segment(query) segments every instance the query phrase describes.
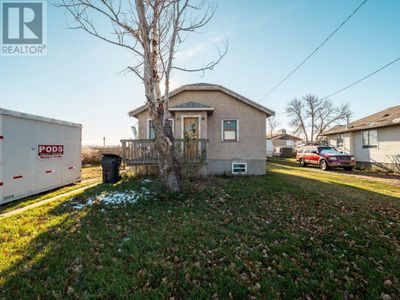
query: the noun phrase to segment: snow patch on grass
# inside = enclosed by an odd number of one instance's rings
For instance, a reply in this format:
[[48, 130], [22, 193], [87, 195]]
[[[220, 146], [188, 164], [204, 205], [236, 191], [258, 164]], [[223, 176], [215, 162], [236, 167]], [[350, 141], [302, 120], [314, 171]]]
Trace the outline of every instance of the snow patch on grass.
[[129, 203], [135, 203], [144, 195], [136, 191], [125, 191], [123, 192], [111, 192], [103, 194], [97, 197], [97, 200], [101, 203], [108, 205], [117, 205]]
[[151, 183], [155, 182], [155, 180], [147, 178], [144, 178], [144, 180], [143, 178], [141, 182], [144, 183]]
[[84, 208], [86, 205], [85, 204], [75, 203], [77, 204], [73, 204], [72, 207], [73, 208], [76, 210], [80, 210]]
[[131, 190], [119, 191], [115, 191], [105, 192], [97, 196], [90, 198], [88, 198], [86, 202], [77, 201], [73, 198], [70, 204], [74, 210], [80, 210], [84, 208], [92, 205], [95, 203], [104, 204], [108, 206], [115, 206], [122, 205], [130, 203], [136, 203], [140, 199], [147, 198], [153, 194], [149, 189], [145, 187], [141, 187], [139, 191]]
[[[127, 189], [122, 191], [117, 191], [113, 190], [104, 192], [96, 196], [92, 196], [84, 200], [78, 197], [70, 199], [72, 200], [67, 204], [76, 210], [80, 210], [90, 206], [94, 204], [103, 204], [107, 206], [117, 206], [124, 205], [130, 203], [136, 203], [140, 199], [150, 198], [157, 193], [152, 191], [151, 187], [151, 183], [157, 182], [157, 179], [144, 178], [139, 181], [140, 187], [137, 187], [136, 190], [131, 189]], [[100, 211], [104, 211], [103, 207]]]

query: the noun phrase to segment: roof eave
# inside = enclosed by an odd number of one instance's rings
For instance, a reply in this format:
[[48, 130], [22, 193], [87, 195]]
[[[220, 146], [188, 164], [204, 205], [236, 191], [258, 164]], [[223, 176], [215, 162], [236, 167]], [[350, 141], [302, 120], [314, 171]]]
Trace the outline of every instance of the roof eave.
[[[189, 90], [195, 91], [198, 90], [207, 90], [220, 91], [229, 95], [249, 105], [256, 109], [265, 113], [269, 116], [275, 116], [275, 112], [235, 92], [220, 85], [200, 85], [190, 84], [188, 85], [184, 85], [170, 92], [169, 96], [170, 98], [184, 91]], [[144, 105], [128, 113], [129, 116], [137, 117], [137, 115], [147, 109], [147, 105]]]
[[213, 111], [216, 109], [214, 108], [202, 108], [198, 107], [200, 108], [169, 108], [169, 111]]
[[147, 104], [141, 106], [136, 109], [132, 110], [133, 111], [128, 112], [128, 116], [137, 118], [140, 113], [146, 110], [147, 110]]
[[372, 129], [383, 128], [387, 127], [396, 126], [400, 125], [400, 124], [392, 123], [394, 124], [384, 124], [376, 126], [366, 127], [356, 128], [352, 128], [341, 130], [337, 130], [330, 132], [324, 132], [320, 134], [323, 136], [325, 136], [335, 134], [352, 132], [359, 131], [367, 130]]

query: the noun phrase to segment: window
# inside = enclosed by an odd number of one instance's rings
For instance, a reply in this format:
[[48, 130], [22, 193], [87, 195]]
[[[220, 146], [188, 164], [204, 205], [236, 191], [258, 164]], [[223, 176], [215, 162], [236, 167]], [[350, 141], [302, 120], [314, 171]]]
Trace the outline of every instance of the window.
[[318, 153], [318, 149], [315, 147], [308, 147], [305, 152], [306, 153], [311, 153], [309, 154], [314, 153]]
[[318, 147], [318, 152], [321, 154], [326, 154], [339, 155], [343, 153], [339, 151], [333, 147]]
[[223, 120], [222, 123], [222, 141], [238, 141], [239, 139], [238, 124], [238, 120]]
[[343, 134], [337, 134], [336, 141], [336, 146], [339, 147], [343, 147]]
[[378, 144], [377, 130], [375, 129], [373, 130], [366, 130], [361, 132], [362, 138], [362, 147], [365, 148], [376, 148]]
[[[148, 119], [148, 125], [147, 138], [150, 139], [155, 139], [155, 131], [153, 123], [154, 122], [150, 119]], [[168, 119], [168, 122], [172, 123], [171, 124], [172, 132], [174, 135], [174, 119]]]
[[232, 165], [232, 174], [234, 175], [247, 174], [247, 163], [241, 163], [233, 162]]
[[170, 118], [171, 119], [168, 119], [167, 123], [168, 121], [171, 125], [172, 133], [174, 135], [175, 134], [174, 131], [175, 131], [174, 126], [174, 119]]
[[148, 121], [148, 132], [147, 130], [148, 134], [148, 139], [155, 139], [155, 131], [153, 122], [150, 118]]

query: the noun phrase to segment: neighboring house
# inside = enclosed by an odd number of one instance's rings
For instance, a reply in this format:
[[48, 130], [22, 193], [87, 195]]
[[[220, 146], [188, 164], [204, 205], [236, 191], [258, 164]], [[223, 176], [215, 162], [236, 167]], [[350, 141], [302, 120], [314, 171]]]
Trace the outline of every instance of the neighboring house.
[[358, 164], [365, 167], [376, 167], [395, 170], [397, 171], [400, 165], [400, 106], [396, 106], [355, 121], [345, 125], [338, 125], [323, 133], [328, 138], [328, 144], [338, 148], [345, 152], [353, 154]]
[[267, 137], [267, 141], [270, 140], [272, 141], [272, 155], [274, 156], [287, 157], [292, 157], [295, 150], [297, 146], [303, 142], [301, 138], [288, 134], [285, 129], [281, 129], [278, 134], [274, 134], [271, 136]]
[[[274, 112], [220, 85], [199, 83], [186, 85], [176, 89], [170, 93], [169, 112], [176, 144], [182, 148], [186, 160], [202, 163], [200, 173], [204, 175], [221, 174], [236, 174], [259, 175], [266, 174], [266, 153], [265, 144], [266, 118], [273, 116]], [[138, 140], [122, 140], [123, 154], [126, 164], [134, 166], [150, 164], [157, 165], [157, 158], [153, 147], [154, 131], [146, 104], [128, 113], [130, 117], [138, 118]], [[188, 138], [192, 141], [187, 143]]]

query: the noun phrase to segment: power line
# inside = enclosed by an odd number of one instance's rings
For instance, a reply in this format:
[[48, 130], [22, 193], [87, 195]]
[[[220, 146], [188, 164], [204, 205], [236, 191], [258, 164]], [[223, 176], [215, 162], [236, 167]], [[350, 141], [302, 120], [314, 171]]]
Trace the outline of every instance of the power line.
[[[400, 57], [399, 57], [385, 65], [373, 72], [354, 82], [335, 92], [323, 98], [320, 99], [323, 100], [324, 100], [329, 98], [335, 95], [340, 93], [345, 90], [363, 81], [374, 75], [384, 69], [390, 66], [398, 61], [400, 61]], [[286, 113], [286, 112], [276, 112], [275, 115], [287, 114]]]
[[263, 100], [276, 90], [276, 89], [290, 77], [308, 60], [326, 43], [329, 39], [331, 39], [334, 34], [355, 14], [368, 0], [364, 0], [344, 21], [320, 44], [310, 55], [309, 55], [299, 64], [285, 77], [280, 81], [270, 90], [267, 93], [262, 99]]
[[377, 70], [356, 81], [341, 89], [321, 99], [324, 100], [333, 96], [355, 85], [372, 76], [382, 70], [386, 68], [400, 60], [400, 57], [398, 57], [398, 58], [385, 65]]

